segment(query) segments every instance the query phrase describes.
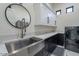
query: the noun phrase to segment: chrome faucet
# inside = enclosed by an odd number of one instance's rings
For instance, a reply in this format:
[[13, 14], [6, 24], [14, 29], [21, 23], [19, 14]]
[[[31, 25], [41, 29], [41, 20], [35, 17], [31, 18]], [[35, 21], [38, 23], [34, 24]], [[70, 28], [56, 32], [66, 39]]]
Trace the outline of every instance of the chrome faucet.
[[25, 18], [24, 18], [20, 21], [22, 22], [21, 25], [21, 37], [19, 38], [23, 38], [25, 35], [26, 29]]

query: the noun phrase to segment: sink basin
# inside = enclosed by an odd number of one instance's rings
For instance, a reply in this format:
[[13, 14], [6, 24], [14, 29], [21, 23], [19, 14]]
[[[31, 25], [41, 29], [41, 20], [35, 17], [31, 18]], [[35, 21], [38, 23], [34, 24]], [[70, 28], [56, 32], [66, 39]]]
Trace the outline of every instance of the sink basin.
[[37, 42], [41, 40], [43, 40], [35, 37], [32, 37], [32, 38], [20, 40], [11, 42], [5, 43], [6, 47], [8, 51], [8, 53], [11, 53], [17, 50], [27, 46]]

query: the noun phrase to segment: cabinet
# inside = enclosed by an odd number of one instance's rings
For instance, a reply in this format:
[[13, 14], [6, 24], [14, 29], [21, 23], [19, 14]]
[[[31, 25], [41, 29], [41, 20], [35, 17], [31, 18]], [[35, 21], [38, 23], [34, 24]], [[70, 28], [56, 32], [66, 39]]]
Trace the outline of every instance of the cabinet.
[[[49, 56], [53, 51], [56, 51], [54, 50], [58, 47], [56, 46], [59, 45], [63, 46], [64, 42], [64, 34], [63, 33], [59, 33], [46, 39], [45, 40], [45, 47], [34, 56]], [[56, 54], [59, 55], [64, 54], [60, 51], [64, 51], [62, 50], [64, 49], [60, 50], [59, 48], [60, 54]], [[55, 53], [56, 52], [54, 52], [54, 53]]]
[[46, 42], [50, 42], [50, 43], [63, 46], [64, 42], [64, 34], [60, 33], [57, 34], [47, 39], [46, 38]]
[[43, 4], [34, 4], [35, 17], [36, 18], [35, 21], [36, 25], [47, 25], [52, 26], [50, 25], [55, 26], [56, 24], [56, 15], [47, 7]]
[[52, 53], [57, 46], [58, 45], [59, 45], [63, 46], [64, 42], [64, 34], [59, 33], [51, 37], [46, 39], [45, 42], [46, 48], [48, 52]]

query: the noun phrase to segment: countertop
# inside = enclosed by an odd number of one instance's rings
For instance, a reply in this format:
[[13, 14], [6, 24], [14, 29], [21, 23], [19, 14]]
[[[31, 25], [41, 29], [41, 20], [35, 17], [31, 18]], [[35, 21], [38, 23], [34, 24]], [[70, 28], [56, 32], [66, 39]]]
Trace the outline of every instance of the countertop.
[[45, 40], [46, 39], [59, 33], [65, 33], [63, 32], [50, 32], [52, 33], [48, 33], [39, 35], [35, 35], [27, 36], [27, 35], [23, 38], [35, 37]]
[[48, 33], [39, 35], [35, 35], [33, 34], [24, 36], [24, 38], [22, 39], [23, 38], [19, 38], [7, 40], [0, 41], [0, 43], [4, 43], [8, 42], [15, 41], [26, 39], [33, 37], [36, 37], [44, 40], [52, 36], [57, 34], [58, 33], [64, 33], [62, 32], [50, 32], [52, 33]]

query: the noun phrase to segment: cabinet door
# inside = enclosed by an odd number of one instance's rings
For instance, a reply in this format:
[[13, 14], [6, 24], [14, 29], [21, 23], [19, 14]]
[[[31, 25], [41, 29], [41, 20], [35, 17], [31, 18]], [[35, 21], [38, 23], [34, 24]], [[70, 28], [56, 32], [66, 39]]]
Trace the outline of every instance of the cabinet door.
[[40, 4], [38, 3], [39, 4], [34, 4], [34, 6], [32, 7], [34, 7], [35, 19], [35, 24], [37, 25], [41, 23], [40, 21], [41, 17], [41, 15], [40, 11], [41, 13], [40, 8]]
[[49, 23], [47, 24], [51, 25], [55, 25], [56, 17], [56, 15], [52, 12], [49, 10], [48, 15], [49, 18], [46, 20], [49, 20]]
[[41, 12], [41, 23], [44, 24], [55, 25], [56, 17], [56, 16], [49, 8], [42, 4], [40, 6], [41, 10], [40, 8]]
[[40, 18], [41, 24], [47, 24], [47, 8], [42, 4], [40, 4], [40, 15], [41, 13], [40, 17], [41, 19]]

